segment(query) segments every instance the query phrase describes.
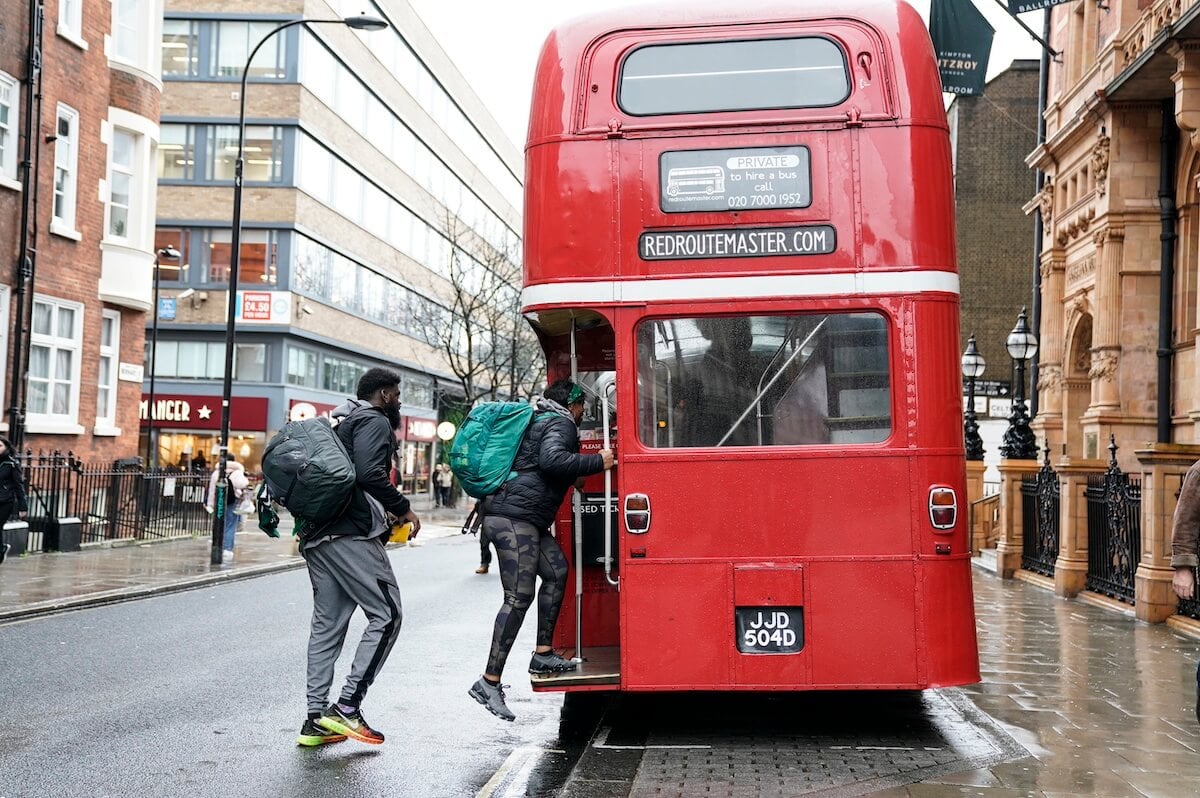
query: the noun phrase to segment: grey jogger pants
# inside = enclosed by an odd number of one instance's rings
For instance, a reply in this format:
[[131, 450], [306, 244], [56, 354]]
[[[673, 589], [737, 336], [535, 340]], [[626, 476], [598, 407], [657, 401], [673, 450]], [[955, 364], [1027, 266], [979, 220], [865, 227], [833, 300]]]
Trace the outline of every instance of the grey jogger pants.
[[326, 708], [336, 662], [341, 652], [350, 619], [357, 607], [362, 607], [368, 623], [357, 648], [350, 672], [338, 701], [358, 707], [386, 660], [400, 631], [402, 619], [401, 600], [397, 582], [386, 553], [384, 538], [364, 539], [338, 536], [306, 551], [305, 556], [313, 589], [313, 612], [308, 650], [307, 685], [308, 713], [321, 712]]

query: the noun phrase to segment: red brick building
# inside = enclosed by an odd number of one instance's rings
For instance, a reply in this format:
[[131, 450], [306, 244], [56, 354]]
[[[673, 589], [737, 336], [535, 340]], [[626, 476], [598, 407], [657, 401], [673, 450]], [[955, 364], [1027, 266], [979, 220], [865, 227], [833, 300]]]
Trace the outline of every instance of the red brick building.
[[[13, 0], [0, 23], [0, 315], [3, 384], [0, 389], [5, 434], [34, 450], [70, 450], [91, 463], [136, 455], [146, 312], [150, 309], [154, 274], [155, 162], [159, 136], [162, 0]], [[31, 69], [30, 50], [40, 51], [41, 70]]]

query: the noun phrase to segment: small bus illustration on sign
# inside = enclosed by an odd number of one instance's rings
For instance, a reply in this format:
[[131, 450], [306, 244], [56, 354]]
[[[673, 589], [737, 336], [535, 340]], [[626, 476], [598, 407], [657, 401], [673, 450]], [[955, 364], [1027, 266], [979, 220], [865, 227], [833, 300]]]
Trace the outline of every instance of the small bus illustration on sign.
[[674, 197], [681, 195], [698, 194], [711, 195], [725, 193], [725, 171], [718, 166], [695, 167], [670, 169], [667, 176], [667, 186], [666, 191], [669, 196]]

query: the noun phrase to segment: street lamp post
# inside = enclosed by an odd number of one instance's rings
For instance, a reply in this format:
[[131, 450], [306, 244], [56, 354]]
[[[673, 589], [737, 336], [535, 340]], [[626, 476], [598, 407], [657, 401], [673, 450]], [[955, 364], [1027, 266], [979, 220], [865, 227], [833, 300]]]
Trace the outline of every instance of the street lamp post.
[[1006, 349], [1016, 365], [1017, 375], [1013, 396], [1013, 404], [1008, 427], [1003, 437], [1003, 445], [999, 448], [1003, 458], [1037, 460], [1038, 450], [1033, 433], [1030, 428], [1024, 400], [1025, 363], [1036, 354], [1039, 342], [1028, 326], [1026, 308], [1023, 307], [1016, 325], [1006, 340]]
[[145, 464], [146, 469], [152, 469], [156, 464], [156, 455], [152, 455], [154, 431], [155, 383], [159, 307], [160, 272], [162, 260], [179, 261], [182, 254], [170, 245], [156, 250], [154, 264], [152, 322], [152, 330], [149, 363], [149, 386], [147, 412], [147, 438]]
[[250, 51], [242, 71], [239, 99], [238, 145], [235, 168], [230, 265], [228, 279], [228, 307], [225, 335], [225, 361], [222, 396], [221, 427], [217, 459], [217, 487], [215, 499], [210, 562], [214, 565], [221, 565], [223, 558], [224, 519], [228, 488], [225, 456], [228, 450], [236, 317], [236, 294], [239, 275], [245, 134], [247, 75], [254, 57], [264, 44], [279, 32], [298, 25], [327, 24], [341, 24], [358, 30], [375, 31], [386, 29], [389, 23], [376, 17], [358, 15], [339, 19], [298, 19], [283, 23], [265, 34]]
[[983, 374], [986, 364], [982, 355], [978, 352], [975, 336], [971, 335], [961, 359], [961, 372], [968, 382], [968, 401], [965, 413], [964, 428], [964, 441], [967, 460], [982, 461], [984, 457], [984, 451], [975, 412], [975, 380]]

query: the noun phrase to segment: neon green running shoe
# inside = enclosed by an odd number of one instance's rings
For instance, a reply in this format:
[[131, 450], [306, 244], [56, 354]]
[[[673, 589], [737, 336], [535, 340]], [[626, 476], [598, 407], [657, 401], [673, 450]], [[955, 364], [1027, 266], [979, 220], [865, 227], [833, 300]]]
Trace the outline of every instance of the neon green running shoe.
[[385, 736], [369, 726], [359, 708], [351, 713], [343, 713], [336, 703], [330, 705], [321, 716], [314, 721], [318, 726], [334, 733], [344, 735], [363, 743], [377, 745], [384, 743]]
[[326, 730], [315, 723], [313, 719], [309, 718], [304, 722], [297, 740], [297, 745], [305, 747], [314, 747], [341, 742], [347, 739], [346, 735]]

